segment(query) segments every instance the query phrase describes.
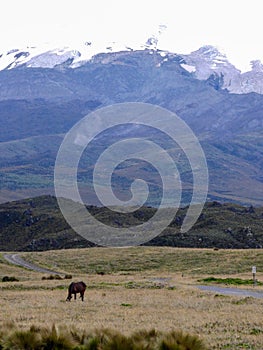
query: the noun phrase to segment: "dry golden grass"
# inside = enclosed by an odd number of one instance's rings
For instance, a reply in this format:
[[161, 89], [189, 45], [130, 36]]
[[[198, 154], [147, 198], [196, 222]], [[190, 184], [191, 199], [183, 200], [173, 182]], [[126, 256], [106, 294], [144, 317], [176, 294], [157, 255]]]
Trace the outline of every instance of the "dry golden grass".
[[[0, 322], [13, 321], [23, 329], [28, 329], [32, 325], [40, 326], [63, 325], [92, 330], [96, 328], [107, 327], [129, 334], [136, 330], [145, 329], [149, 330], [153, 328], [163, 331], [168, 331], [174, 329], [198, 335], [205, 341], [210, 349], [257, 349], [262, 350], [263, 338], [263, 326], [262, 321], [263, 299], [229, 296], [224, 296], [198, 290], [196, 286], [198, 277], [207, 277], [206, 271], [214, 270], [218, 262], [211, 259], [210, 265], [204, 266], [197, 271], [188, 260], [188, 271], [185, 266], [183, 278], [180, 268], [187, 262], [172, 262], [168, 257], [171, 252], [171, 248], [160, 248], [161, 256], [166, 255], [166, 263], [162, 265], [158, 259], [158, 248], [151, 249], [139, 248], [115, 249], [105, 248], [38, 253], [34, 253], [31, 258], [45, 266], [54, 267], [68, 273], [73, 273], [73, 280], [84, 280], [88, 286], [83, 303], [79, 298], [66, 303], [67, 290], [70, 280], [42, 280], [43, 274], [26, 270], [0, 261], [1, 272], [0, 277], [4, 275], [12, 275], [18, 277], [21, 281], [0, 283]], [[117, 259], [120, 266], [125, 255], [128, 261], [133, 255], [134, 264], [132, 270], [121, 270], [103, 275], [92, 273], [84, 273], [83, 268], [88, 269], [89, 259], [95, 264], [96, 258], [104, 268], [106, 263], [116, 264]], [[250, 254], [255, 257], [260, 251], [251, 252], [233, 251], [233, 261], [227, 259], [232, 265], [232, 269], [245, 265]], [[196, 250], [173, 250], [178, 260], [180, 256], [192, 256], [192, 264]], [[215, 255], [220, 252], [220, 260], [230, 252], [224, 251], [203, 250], [198, 253], [203, 259], [208, 253]], [[249, 261], [249, 272], [234, 273], [231, 277], [251, 278]], [[81, 259], [75, 264], [84, 266], [79, 273], [74, 269], [73, 257]], [[149, 263], [149, 251], [154, 252]], [[143, 255], [145, 259], [145, 265], [142, 270]], [[141, 270], [136, 271], [134, 266], [140, 266]], [[229, 275], [223, 273], [217, 276], [223, 277]], [[256, 292], [263, 288], [255, 287]], [[69, 269], [65, 268], [70, 260]], [[158, 265], [159, 261], [159, 267], [153, 268], [154, 264]], [[57, 257], [53, 261], [50, 257]]]

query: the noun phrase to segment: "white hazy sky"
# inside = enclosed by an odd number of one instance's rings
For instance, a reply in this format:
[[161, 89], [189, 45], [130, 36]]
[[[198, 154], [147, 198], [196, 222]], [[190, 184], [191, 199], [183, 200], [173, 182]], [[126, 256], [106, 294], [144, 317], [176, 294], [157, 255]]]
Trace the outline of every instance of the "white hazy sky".
[[148, 37], [158, 32], [158, 26], [162, 24], [168, 27], [160, 37], [158, 48], [165, 49], [179, 53], [188, 53], [208, 44], [216, 46], [223, 51], [231, 62], [244, 71], [250, 69], [249, 61], [255, 59], [263, 59], [263, 22], [261, 8], [262, 0], [163, 0], [134, 0], [130, 1], [120, 0], [70, 0], [0, 0], [0, 51], [12, 48], [19, 48], [53, 42], [57, 45], [69, 45], [82, 43], [86, 41], [101, 43], [112, 41], [118, 41], [131, 46], [135, 43], [144, 44]]

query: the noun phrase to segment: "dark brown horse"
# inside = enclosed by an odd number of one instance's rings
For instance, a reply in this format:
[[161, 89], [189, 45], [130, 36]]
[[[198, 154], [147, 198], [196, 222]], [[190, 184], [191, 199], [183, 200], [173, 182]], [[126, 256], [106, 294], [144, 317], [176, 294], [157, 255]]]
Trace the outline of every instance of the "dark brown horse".
[[76, 294], [79, 293], [80, 293], [80, 297], [82, 300], [83, 302], [84, 298], [84, 294], [86, 289], [86, 284], [82, 281], [78, 282], [73, 282], [69, 285], [68, 290], [68, 296], [66, 300], [69, 301], [71, 300], [72, 296], [72, 294], [74, 294], [74, 298], [76, 301]]

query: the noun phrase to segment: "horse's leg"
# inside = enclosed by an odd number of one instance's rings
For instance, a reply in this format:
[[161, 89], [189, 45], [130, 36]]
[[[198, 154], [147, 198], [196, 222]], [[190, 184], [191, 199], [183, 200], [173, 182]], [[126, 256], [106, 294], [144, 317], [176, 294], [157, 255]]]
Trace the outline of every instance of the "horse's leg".
[[84, 292], [81, 292], [81, 298], [83, 302], [84, 300]]
[[74, 298], [76, 301], [76, 293], [74, 293]]

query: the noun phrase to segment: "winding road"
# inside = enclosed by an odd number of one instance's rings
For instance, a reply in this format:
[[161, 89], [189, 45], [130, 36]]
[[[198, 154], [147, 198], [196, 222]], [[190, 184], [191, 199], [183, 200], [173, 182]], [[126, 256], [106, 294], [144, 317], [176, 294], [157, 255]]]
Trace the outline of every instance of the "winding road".
[[[226, 287], [212, 286], [204, 285], [200, 285], [195, 287], [203, 291], [213, 292], [217, 294], [230, 295], [235, 296], [246, 297], [263, 298], [263, 292], [248, 290], [241, 289], [237, 288]], [[40, 267], [31, 263], [26, 261], [17, 254], [3, 254], [3, 256], [8, 262], [25, 268], [44, 273], [63, 275], [62, 273], [52, 270]]]
[[246, 290], [237, 288], [223, 287], [214, 286], [200, 285], [201, 286], [197, 286], [199, 290], [213, 292], [217, 294], [230, 295], [244, 297], [250, 297], [259, 298], [263, 298], [263, 292], [258, 292], [250, 290]]
[[63, 275], [65, 274], [56, 271], [40, 267], [24, 260], [24, 259], [19, 256], [19, 254], [3, 254], [4, 259], [5, 259], [10, 263], [16, 265], [21, 266], [28, 269], [44, 273], [54, 274]]

